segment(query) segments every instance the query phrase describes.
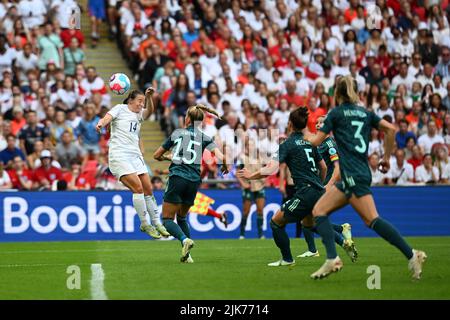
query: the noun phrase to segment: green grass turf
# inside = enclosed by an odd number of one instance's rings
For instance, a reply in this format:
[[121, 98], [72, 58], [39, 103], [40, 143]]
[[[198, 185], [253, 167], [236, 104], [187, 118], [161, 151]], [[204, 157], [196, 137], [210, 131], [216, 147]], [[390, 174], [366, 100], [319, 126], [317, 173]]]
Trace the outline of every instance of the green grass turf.
[[[297, 259], [297, 265], [291, 268], [270, 268], [265, 265], [279, 258], [279, 253], [272, 240], [198, 240], [192, 252], [195, 264], [179, 264], [180, 244], [176, 241], [116, 241], [25, 243], [0, 243], [0, 299], [90, 299], [90, 263], [101, 263], [105, 273], [105, 290], [109, 299], [450, 299], [450, 237], [408, 238], [412, 246], [427, 251], [428, 257], [422, 280], [414, 282], [410, 279], [405, 258], [394, 248], [379, 238], [356, 238], [360, 256], [359, 261], [354, 265], [340, 249], [339, 253], [345, 262], [342, 271], [323, 280], [311, 280], [308, 276], [320, 266], [324, 258]], [[68, 290], [66, 286], [67, 275], [66, 270], [69, 265], [78, 265], [81, 269], [81, 290]], [[381, 290], [368, 290], [366, 284], [368, 276], [366, 268], [370, 265], [378, 265], [381, 269]], [[290, 243], [295, 255], [302, 253], [306, 246], [303, 239], [295, 239]], [[317, 240], [318, 249], [324, 254], [322, 244]]]

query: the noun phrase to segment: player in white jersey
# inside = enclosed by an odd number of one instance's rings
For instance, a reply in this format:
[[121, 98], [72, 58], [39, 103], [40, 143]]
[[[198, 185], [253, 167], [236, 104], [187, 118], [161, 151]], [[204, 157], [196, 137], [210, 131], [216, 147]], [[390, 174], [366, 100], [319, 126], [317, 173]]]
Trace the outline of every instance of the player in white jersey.
[[[141, 223], [140, 227], [141, 231], [146, 233], [154, 238], [168, 237], [170, 235], [160, 221], [157, 214], [157, 204], [154, 197], [150, 179], [140, 146], [140, 133], [141, 123], [148, 118], [154, 111], [152, 96], [154, 92], [153, 88], [149, 87], [144, 94], [138, 90], [131, 91], [123, 104], [119, 104], [113, 107], [98, 123], [96, 127], [99, 132], [110, 123], [111, 125], [111, 135], [109, 147], [109, 167], [114, 176], [133, 192], [133, 205], [137, 212]], [[147, 212], [150, 216], [152, 225], [148, 224], [146, 217]]]

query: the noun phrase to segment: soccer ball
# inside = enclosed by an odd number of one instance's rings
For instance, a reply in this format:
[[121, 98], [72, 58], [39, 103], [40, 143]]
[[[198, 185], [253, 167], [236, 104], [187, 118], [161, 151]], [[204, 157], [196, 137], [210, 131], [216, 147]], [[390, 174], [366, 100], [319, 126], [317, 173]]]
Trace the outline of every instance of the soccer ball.
[[124, 94], [130, 89], [131, 85], [130, 81], [127, 75], [122, 73], [116, 73], [111, 76], [109, 84], [111, 91], [119, 95], [123, 95]]

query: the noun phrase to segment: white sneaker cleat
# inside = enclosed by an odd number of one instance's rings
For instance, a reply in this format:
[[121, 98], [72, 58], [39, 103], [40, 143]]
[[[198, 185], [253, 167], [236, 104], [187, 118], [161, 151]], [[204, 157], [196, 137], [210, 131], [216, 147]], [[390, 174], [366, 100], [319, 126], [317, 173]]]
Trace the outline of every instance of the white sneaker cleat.
[[194, 261], [192, 257], [191, 256], [190, 254], [187, 259], [184, 261], [181, 262], [184, 263], [194, 263]]
[[244, 236], [240, 236], [239, 239], [240, 240], [244, 240], [246, 238]]
[[162, 224], [157, 224], [156, 226], [156, 230], [164, 237], [169, 237], [170, 235], [170, 234]]
[[345, 239], [342, 247], [350, 258], [352, 262], [356, 262], [358, 257], [358, 252], [355, 245], [354, 241], [347, 239]]
[[295, 265], [295, 260], [291, 262], [284, 261], [282, 258], [281, 260], [273, 262], [268, 264], [269, 267], [274, 267], [287, 266], [291, 266]]
[[342, 234], [345, 240], [349, 240], [353, 241], [352, 236], [351, 229], [351, 225], [349, 223], [345, 223], [341, 225], [343, 229]]
[[302, 258], [315, 257], [319, 257], [320, 255], [318, 251], [314, 252], [312, 252], [308, 250], [309, 251], [304, 252], [304, 253], [297, 256], [297, 258]]
[[161, 234], [151, 225], [142, 225], [141, 223], [140, 230], [145, 233], [146, 233], [150, 236], [155, 239], [159, 239], [161, 238]]
[[314, 279], [321, 279], [326, 277], [332, 273], [337, 272], [341, 270], [343, 266], [342, 260], [337, 256], [335, 259], [327, 259], [323, 265], [315, 272], [311, 274], [311, 278]]
[[264, 240], [267, 238], [263, 235], [260, 237], [259, 238], [259, 239]]
[[413, 249], [413, 257], [409, 260], [408, 267], [411, 272], [412, 272], [412, 276], [414, 280], [419, 280], [421, 277], [423, 264], [424, 264], [427, 258], [426, 252], [422, 251]]
[[194, 246], [194, 241], [188, 238], [187, 238], [183, 240], [182, 255], [180, 259], [181, 262], [185, 262], [189, 257], [190, 253], [190, 251]]

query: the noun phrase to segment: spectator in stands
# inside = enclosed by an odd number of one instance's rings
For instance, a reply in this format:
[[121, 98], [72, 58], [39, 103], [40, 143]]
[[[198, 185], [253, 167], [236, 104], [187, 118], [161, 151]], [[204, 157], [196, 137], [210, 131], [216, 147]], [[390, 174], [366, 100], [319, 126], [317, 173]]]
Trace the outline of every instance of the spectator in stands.
[[161, 53], [160, 48], [158, 44], [153, 44], [151, 47], [151, 56], [149, 56], [142, 69], [140, 75], [139, 82], [141, 89], [145, 89], [152, 84], [153, 78], [157, 69], [165, 65], [169, 58], [165, 55]]
[[24, 117], [24, 113], [22, 108], [19, 106], [15, 106], [12, 110], [13, 118], [10, 123], [11, 127], [11, 133], [16, 136], [17, 136], [18, 132], [26, 125], [26, 121]]
[[437, 167], [433, 166], [433, 162], [431, 154], [428, 153], [424, 155], [423, 160], [423, 164], [417, 167], [415, 171], [415, 181], [419, 183], [430, 184], [434, 184], [439, 182], [439, 170]]
[[12, 189], [23, 190], [31, 190], [33, 183], [33, 172], [25, 167], [25, 163], [20, 156], [15, 156], [13, 159], [12, 168], [8, 172], [12, 185]]
[[20, 149], [15, 145], [17, 145], [17, 141], [16, 137], [12, 134], [9, 134], [6, 136], [7, 146], [4, 150], [0, 152], [0, 160], [4, 165], [8, 167], [11, 165], [12, 161], [15, 156], [20, 156], [22, 160], [25, 160], [25, 156], [21, 149]]
[[162, 190], [164, 189], [164, 185], [162, 180], [159, 176], [155, 176], [151, 178], [151, 181], [153, 190]]
[[93, 184], [95, 188], [95, 181], [86, 173], [82, 171], [81, 163], [74, 159], [71, 164], [67, 168], [71, 169], [64, 174], [64, 180], [66, 181], [68, 190], [90, 190]]
[[26, 43], [21, 51], [18, 52], [14, 65], [16, 69], [16, 73], [21, 84], [25, 84], [27, 81], [27, 76], [28, 72], [38, 70], [39, 66], [38, 63], [39, 59], [37, 55], [33, 53], [33, 49], [31, 43]]
[[74, 76], [75, 74], [76, 69], [76, 65], [81, 64], [83, 63], [85, 59], [85, 55], [83, 51], [80, 47], [79, 40], [75, 37], [70, 40], [70, 45], [63, 50], [64, 56], [64, 73], [67, 75]]
[[100, 35], [99, 30], [101, 22], [106, 19], [105, 1], [101, 0], [88, 0], [88, 7], [90, 16], [91, 24], [91, 44], [94, 49], [97, 45], [100, 39]]
[[56, 146], [55, 151], [56, 157], [58, 161], [63, 168], [70, 168], [71, 164], [75, 162], [82, 161], [84, 156], [83, 149], [77, 144], [73, 140], [73, 134], [67, 130], [62, 133], [60, 141]]
[[52, 156], [50, 150], [43, 150], [40, 155], [40, 159], [42, 163], [39, 167], [34, 170], [34, 179], [33, 188], [41, 190], [51, 190], [53, 184], [59, 180], [63, 179], [62, 173], [60, 169], [52, 165]]
[[435, 155], [435, 160], [434, 165], [438, 168], [439, 172], [439, 182], [444, 184], [448, 184], [450, 181], [450, 163], [449, 158], [448, 149], [445, 145], [441, 145], [436, 148]]
[[187, 110], [189, 106], [188, 104], [187, 97], [189, 90], [189, 85], [188, 80], [185, 74], [182, 73], [177, 76], [176, 84], [168, 100], [168, 105], [171, 107], [172, 123], [176, 129], [184, 126], [184, 118], [186, 114]]
[[418, 138], [418, 144], [421, 148], [423, 152], [423, 153], [427, 154], [431, 152], [432, 146], [436, 143], [444, 143], [444, 140], [442, 136], [438, 134], [436, 123], [435, 121], [431, 120], [428, 122], [427, 129], [427, 133], [422, 135]]
[[95, 66], [89, 66], [86, 70], [86, 78], [83, 79], [80, 84], [80, 95], [81, 93], [80, 102], [83, 103], [87, 100], [93, 99], [95, 94], [101, 94], [101, 105], [104, 106], [109, 107], [110, 105], [111, 98], [107, 91], [107, 89], [103, 80], [97, 73]]
[[326, 110], [322, 108], [318, 107], [316, 98], [313, 96], [309, 98], [308, 107], [309, 113], [307, 126], [310, 132], [314, 133], [317, 131], [316, 127], [317, 119], [325, 115], [326, 115], [327, 110]]
[[100, 118], [96, 115], [95, 106], [93, 103], [88, 102], [84, 108], [84, 117], [80, 122], [76, 131], [79, 141], [80, 145], [83, 149], [84, 154], [94, 156], [94, 158], [98, 158], [100, 151], [99, 145], [100, 137], [96, 130], [96, 125]]
[[5, 170], [3, 161], [1, 159], [0, 161], [0, 191], [2, 190], [11, 189], [12, 187], [12, 185], [8, 172]]
[[18, 7], [18, 13], [22, 18], [24, 24], [26, 28], [30, 30], [41, 25], [45, 22], [45, 18], [47, 11], [44, 1], [40, 0], [20, 0]]
[[406, 139], [406, 146], [403, 150], [405, 151], [405, 157], [407, 160], [411, 159], [413, 154], [413, 149], [415, 145], [416, 147], [416, 138], [414, 137], [408, 137], [410, 138]]
[[26, 116], [27, 120], [27, 125], [22, 128], [18, 135], [20, 142], [20, 147], [23, 152], [27, 155], [33, 153], [34, 149], [34, 145], [36, 141], [42, 141], [46, 144], [49, 136], [49, 132], [47, 128], [43, 125], [38, 122], [37, 113], [34, 111], [29, 111]]
[[446, 46], [444, 46], [441, 51], [441, 59], [439, 63], [436, 66], [435, 72], [439, 75], [444, 79], [449, 79], [450, 77], [450, 48]]
[[398, 148], [403, 149], [406, 147], [406, 143], [409, 138], [413, 138], [415, 140], [416, 138], [413, 132], [409, 131], [408, 130], [409, 125], [407, 121], [404, 119], [400, 120], [399, 119], [398, 125], [399, 123], [399, 130], [396, 134], [395, 138], [397, 145]]
[[51, 22], [46, 22], [43, 26], [40, 35], [37, 40], [38, 41], [39, 55], [39, 60], [38, 64], [41, 71], [46, 71], [48, 63], [54, 63], [57, 68], [64, 68], [64, 64], [63, 45], [59, 36], [54, 32], [54, 28]]
[[383, 185], [386, 178], [386, 174], [380, 173], [382, 172], [378, 170], [380, 158], [377, 153], [372, 153], [369, 157], [369, 168], [371, 172], [372, 178], [371, 186], [378, 185]]
[[63, 110], [58, 110], [55, 115], [55, 119], [50, 128], [50, 139], [53, 145], [55, 145], [61, 141], [61, 138], [64, 132], [69, 132], [71, 136], [71, 139], [73, 139], [73, 130], [70, 126], [66, 121], [66, 114]]
[[401, 149], [397, 149], [395, 153], [395, 158], [391, 160], [390, 166], [390, 170], [388, 171], [387, 176], [388, 184], [399, 185], [408, 185], [414, 183], [414, 169], [412, 165], [405, 161], [405, 151]]

